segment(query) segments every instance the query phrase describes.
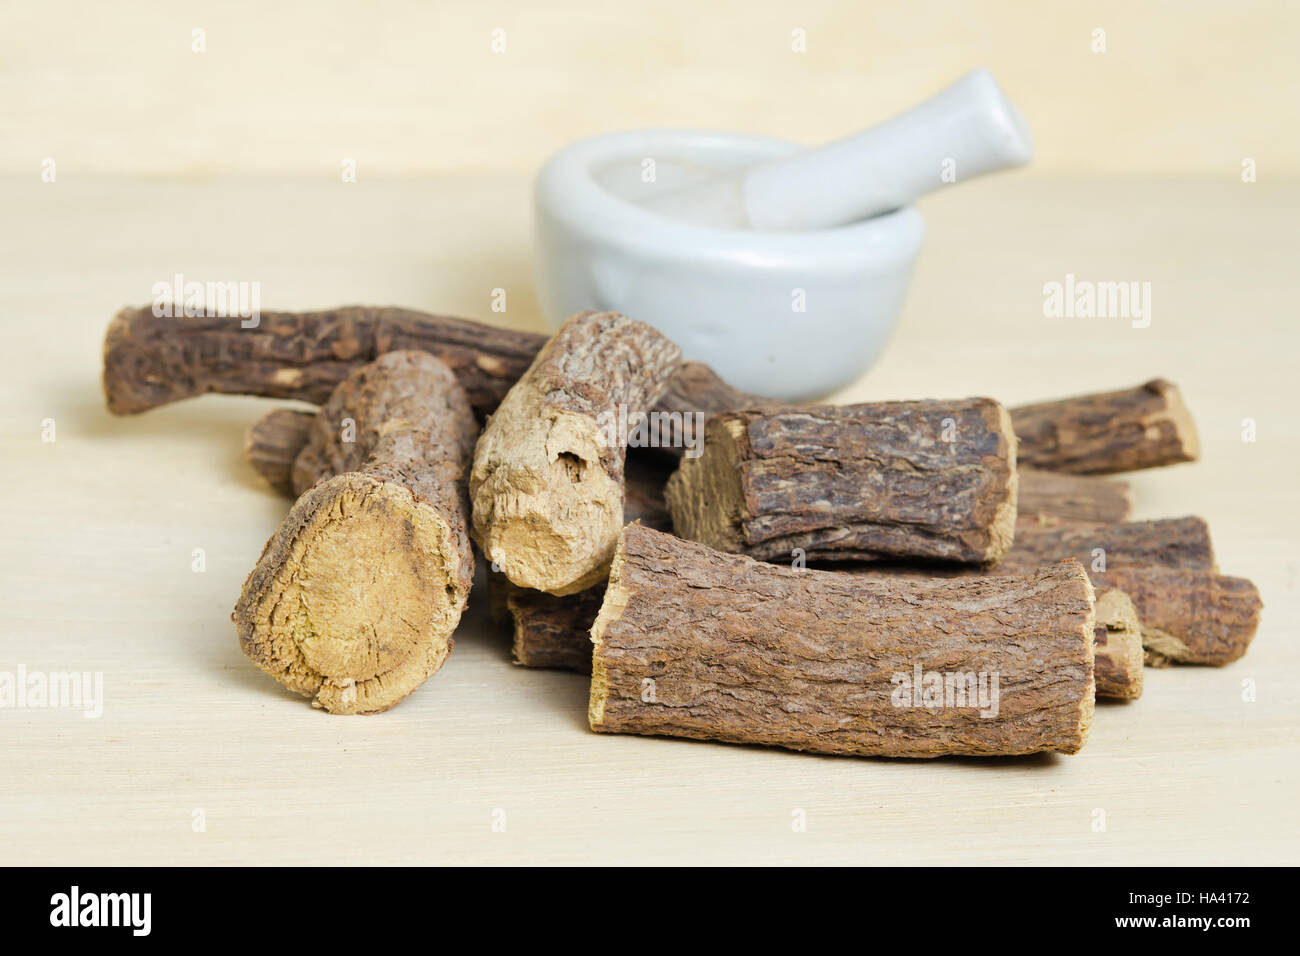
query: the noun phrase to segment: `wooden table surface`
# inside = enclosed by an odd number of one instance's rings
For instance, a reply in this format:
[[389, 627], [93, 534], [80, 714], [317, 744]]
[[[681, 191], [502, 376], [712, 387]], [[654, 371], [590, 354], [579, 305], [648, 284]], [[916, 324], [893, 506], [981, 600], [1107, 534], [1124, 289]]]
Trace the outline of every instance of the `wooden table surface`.
[[[527, 179], [506, 175], [412, 181], [129, 180], [0, 180], [0, 438], [6, 494], [0, 504], [0, 671], [102, 672], [103, 716], [66, 709], [0, 709], [0, 863], [138, 864], [337, 863], [1299, 863], [1296, 805], [1300, 781], [1300, 523], [1295, 505], [1300, 428], [1296, 405], [1299, 187], [1260, 184], [1061, 181], [1010, 176], [966, 185], [924, 203], [929, 232], [901, 327], [883, 361], [837, 400], [992, 395], [1011, 404], [1169, 377], [1181, 385], [1201, 428], [1202, 462], [1132, 476], [1140, 518], [1200, 513], [1211, 523], [1222, 571], [1254, 579], [1267, 605], [1253, 650], [1229, 668], [1151, 670], [1140, 702], [1099, 705], [1090, 740], [1080, 756], [914, 762], [834, 758], [677, 740], [593, 735], [586, 727], [586, 679], [512, 666], [506, 638], [489, 626], [479, 588], [446, 666], [412, 698], [381, 717], [329, 717], [288, 693], [242, 658], [229, 615], [243, 579], [287, 508], [241, 461], [242, 431], [272, 402], [211, 396], [124, 419], [106, 414], [99, 386], [101, 334], [118, 306], [149, 303], [153, 284], [172, 277], [260, 282], [262, 308], [306, 309], [354, 302], [398, 304], [541, 328], [531, 289]], [[1152, 324], [1140, 330], [1125, 319], [1046, 319], [1042, 286], [1070, 274], [1084, 280], [1151, 282]], [[507, 312], [491, 312], [493, 289], [507, 290]], [[1243, 441], [1243, 419], [1255, 421], [1256, 441]]]

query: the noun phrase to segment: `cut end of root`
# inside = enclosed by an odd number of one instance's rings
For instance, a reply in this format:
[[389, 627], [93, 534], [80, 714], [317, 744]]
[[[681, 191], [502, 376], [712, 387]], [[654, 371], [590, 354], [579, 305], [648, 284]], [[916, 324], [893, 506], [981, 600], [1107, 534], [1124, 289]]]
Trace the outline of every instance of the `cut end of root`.
[[241, 643], [250, 658], [287, 687], [314, 698], [313, 704], [333, 713], [362, 714], [387, 710], [436, 673], [451, 649], [451, 637], [466, 603], [458, 552], [448, 524], [434, 508], [417, 500], [405, 487], [351, 472], [321, 483], [302, 497], [248, 579], [235, 612]]
[[1009, 412], [999, 402], [996, 406], [997, 429], [1000, 434], [999, 446], [1005, 449], [1005, 462], [1002, 466], [1008, 470], [1002, 500], [997, 503], [994, 518], [989, 529], [989, 540], [985, 563], [996, 563], [1010, 550], [1013, 543], [1018, 510], [1019, 476], [1017, 465], [1017, 441]]
[[1158, 379], [1147, 385], [1160, 393], [1166, 402], [1168, 419], [1175, 433], [1181, 456], [1178, 460], [1192, 462], [1199, 460], [1200, 456], [1199, 436], [1194, 419], [1182, 396], [1180, 389], [1175, 385], [1162, 379]]
[[1087, 609], [1082, 625], [1081, 638], [1085, 647], [1088, 676], [1087, 682], [1080, 696], [1077, 740], [1060, 749], [1062, 753], [1071, 754], [1078, 753], [1086, 743], [1095, 711], [1096, 684], [1095, 661], [1096, 594], [1091, 581], [1081, 565], [1076, 561], [1074, 565], [1087, 597]]
[[1139, 699], [1143, 691], [1144, 655], [1140, 624], [1135, 607], [1127, 594], [1117, 589], [1109, 589], [1098, 596], [1096, 602], [1096, 633], [1104, 644], [1104, 651], [1097, 649], [1095, 668], [1098, 696], [1116, 699]]
[[622, 572], [624, 560], [624, 537], [620, 534], [618, 546], [611, 564], [607, 586], [602, 604], [591, 630], [591, 639], [593, 643], [592, 672], [589, 703], [589, 724], [594, 731], [602, 731], [606, 703], [609, 695], [608, 676], [602, 653], [604, 635], [610, 625], [620, 619], [627, 606], [628, 592], [622, 582]]
[[745, 517], [744, 492], [737, 463], [741, 457], [739, 446], [745, 436], [745, 423], [739, 419], [719, 417], [716, 424], [707, 427], [704, 449], [697, 459], [684, 459], [679, 469], [669, 480], [665, 492], [675, 531], [682, 537], [724, 551], [740, 551], [744, 546], [743, 524]]
[[470, 487], [473, 510], [473, 537], [487, 557], [517, 586], [563, 596], [587, 589], [605, 578], [622, 522], [624, 489], [621, 482], [611, 477], [602, 463], [603, 439], [601, 430], [591, 417], [546, 409], [531, 388], [521, 383], [497, 412], [479, 440]]
[[130, 307], [124, 307], [118, 311], [110, 321], [103, 345], [103, 369], [101, 377], [101, 385], [109, 412], [115, 415], [129, 415], [139, 413], [154, 406], [147, 399], [136, 394], [131, 387], [132, 377], [124, 371], [124, 367], [130, 367], [133, 342], [133, 320], [140, 310]]
[[566, 533], [553, 527], [539, 514], [522, 515], [496, 518], [483, 532], [480, 543], [486, 556], [516, 586], [538, 590], [559, 596], [574, 594], [603, 581], [607, 572], [610, 551], [603, 540], [587, 534]]

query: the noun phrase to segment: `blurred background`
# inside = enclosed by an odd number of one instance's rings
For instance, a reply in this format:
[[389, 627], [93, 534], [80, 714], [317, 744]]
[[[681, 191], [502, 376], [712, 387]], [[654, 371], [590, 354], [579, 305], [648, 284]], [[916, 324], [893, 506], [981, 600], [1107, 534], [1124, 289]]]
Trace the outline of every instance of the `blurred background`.
[[1237, 177], [1244, 157], [1262, 157], [1258, 177], [1273, 180], [1300, 176], [1300, 71], [1294, 66], [1300, 7], [1294, 0], [1055, 0], [1051, 2], [931, 0], [889, 4], [826, 0], [661, 0], [655, 2], [468, 0], [279, 3], [250, 0], [151, 2], [144, 0], [5, 0], [0, 12], [0, 172], [29, 173], [49, 156], [67, 173], [116, 172], [184, 178], [225, 173], [337, 175], [342, 157], [355, 159], [359, 177], [399, 176], [474, 170], [532, 170], [553, 150], [578, 137], [620, 127], [667, 125], [738, 129], [815, 143], [858, 129], [913, 104], [976, 65], [989, 66], [1029, 120], [1039, 151], [1029, 175]]

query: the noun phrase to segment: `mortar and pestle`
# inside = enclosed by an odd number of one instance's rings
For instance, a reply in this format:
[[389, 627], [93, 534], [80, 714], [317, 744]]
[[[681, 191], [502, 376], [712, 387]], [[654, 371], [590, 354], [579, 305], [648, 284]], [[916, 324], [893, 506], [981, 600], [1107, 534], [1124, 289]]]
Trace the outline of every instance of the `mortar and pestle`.
[[975, 70], [923, 103], [874, 127], [819, 148], [807, 149], [783, 140], [746, 134], [668, 129], [616, 132], [579, 141], [554, 154], [541, 169], [535, 185], [536, 274], [542, 308], [552, 329], [575, 312], [588, 308], [615, 310], [651, 323], [680, 344], [686, 358], [706, 362], [739, 389], [786, 400], [811, 400], [853, 381], [879, 357], [896, 324], [924, 232], [922, 217], [909, 203], [945, 185], [1030, 162], [1033, 144], [1023, 119], [986, 70]]

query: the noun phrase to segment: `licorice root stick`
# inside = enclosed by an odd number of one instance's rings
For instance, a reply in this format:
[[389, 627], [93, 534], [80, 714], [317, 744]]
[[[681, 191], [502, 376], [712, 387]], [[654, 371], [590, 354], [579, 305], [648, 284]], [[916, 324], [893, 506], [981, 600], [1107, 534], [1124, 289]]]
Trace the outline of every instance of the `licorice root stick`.
[[314, 420], [307, 448], [326, 471], [297, 501], [246, 580], [233, 615], [242, 649], [256, 665], [292, 690], [313, 698], [313, 704], [335, 713], [375, 713], [395, 705], [436, 672], [446, 658], [473, 579], [465, 484], [477, 425], [463, 389], [445, 365], [425, 352], [392, 352], [359, 369], [342, 382]]
[[1033, 467], [1077, 474], [1106, 474], [1156, 467], [1196, 460], [1199, 456], [1199, 442], [1194, 422], [1178, 388], [1164, 379], [1156, 379], [1134, 388], [1085, 395], [1012, 408], [1010, 413], [1019, 444], [1020, 463]]
[[883, 402], [844, 406], [786, 407], [718, 414], [708, 421], [702, 456], [685, 460], [668, 484], [667, 497], [677, 534], [717, 549], [769, 560], [845, 560], [918, 559], [983, 564], [997, 561], [1011, 544], [1016, 512], [1017, 484], [1015, 442], [1006, 410], [989, 398], [946, 401]]
[[1077, 562], [1069, 561], [1030, 576], [918, 581], [888, 581], [766, 564], [632, 525], [622, 534], [601, 609], [591, 633], [595, 645], [589, 717], [592, 728], [600, 732], [663, 735], [767, 745], [828, 754], [907, 757], [1076, 752], [1083, 746], [1094, 708], [1094, 599], [1092, 587]]
[[624, 470], [627, 436], [619, 433], [620, 424], [648, 414], [680, 363], [680, 349], [652, 327], [614, 312], [587, 312], [567, 320], [490, 418], [477, 444], [470, 481], [474, 538], [485, 554], [516, 585], [562, 595], [584, 590], [605, 577], [623, 519]]

